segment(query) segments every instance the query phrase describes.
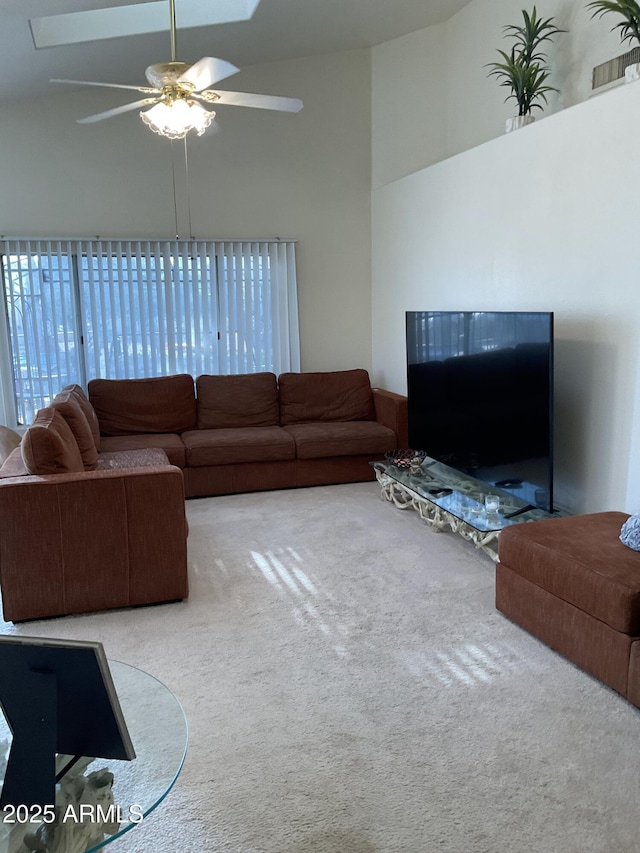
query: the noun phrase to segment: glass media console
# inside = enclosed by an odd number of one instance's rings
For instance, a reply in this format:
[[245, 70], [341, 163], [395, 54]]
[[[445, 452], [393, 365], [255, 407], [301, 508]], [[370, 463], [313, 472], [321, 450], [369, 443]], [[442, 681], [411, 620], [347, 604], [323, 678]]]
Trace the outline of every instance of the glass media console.
[[[437, 531], [448, 528], [475, 544], [497, 562], [497, 544], [500, 531], [506, 527], [518, 523], [555, 517], [558, 513], [551, 514], [541, 509], [533, 507], [525, 501], [488, 483], [475, 479], [428, 457], [410, 462], [403, 460], [403, 464], [396, 464], [392, 461], [371, 462], [381, 487], [381, 496], [401, 509], [413, 508], [427, 524]], [[487, 509], [487, 495], [497, 496], [498, 510]]]

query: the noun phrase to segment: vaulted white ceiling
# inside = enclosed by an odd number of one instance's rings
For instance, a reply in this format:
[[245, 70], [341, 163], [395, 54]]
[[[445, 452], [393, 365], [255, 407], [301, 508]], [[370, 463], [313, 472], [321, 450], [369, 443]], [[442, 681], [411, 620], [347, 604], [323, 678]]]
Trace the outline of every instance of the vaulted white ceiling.
[[[180, 16], [182, 0], [176, 0], [177, 54], [180, 60], [192, 62], [207, 54], [231, 61], [240, 68], [265, 62], [370, 47], [419, 29], [442, 22], [468, 4], [471, 0], [261, 0], [251, 18], [246, 21], [181, 29]], [[55, 89], [48, 79], [55, 77], [144, 85], [144, 69], [150, 64], [170, 59], [169, 4], [167, 0], [166, 31], [35, 49], [29, 19], [111, 7], [130, 6], [135, 0], [17, 0], [2, 0], [0, 7], [0, 101], [49, 94]], [[208, 0], [210, 6], [217, 0]]]

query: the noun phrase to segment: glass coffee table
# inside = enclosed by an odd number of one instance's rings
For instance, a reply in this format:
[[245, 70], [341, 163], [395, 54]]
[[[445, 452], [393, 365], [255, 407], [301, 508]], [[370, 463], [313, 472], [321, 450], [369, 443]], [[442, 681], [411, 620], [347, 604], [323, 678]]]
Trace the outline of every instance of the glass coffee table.
[[[470, 541], [496, 561], [498, 557], [497, 546], [499, 534], [505, 527], [520, 523], [554, 517], [558, 515], [532, 506], [525, 501], [488, 483], [475, 479], [429, 457], [425, 457], [410, 464], [409, 460], [403, 460], [403, 464], [395, 464], [391, 460], [371, 463], [381, 487], [381, 497], [391, 502], [399, 509], [414, 509], [431, 528], [437, 531], [449, 529]], [[486, 495], [497, 496], [498, 511], [488, 511], [486, 507]]]
[[[52, 853], [57, 850], [83, 851], [89, 853], [100, 850], [142, 822], [164, 799], [175, 783], [184, 763], [188, 740], [187, 722], [180, 702], [166, 686], [148, 673], [126, 664], [110, 660], [109, 666], [125, 720], [137, 757], [131, 761], [93, 759], [83, 771], [85, 775], [105, 769], [113, 774], [112, 796], [115, 807], [109, 814], [117, 819], [100, 831], [87, 820], [84, 826], [71, 821], [69, 826], [59, 828], [69, 836], [62, 846], [58, 840], [38, 847], [27, 837], [38, 833], [39, 821], [32, 821], [33, 815], [23, 810], [7, 808], [0, 815], [0, 853], [26, 853], [31, 850]], [[0, 713], [0, 780], [4, 773], [11, 735], [4, 719]]]

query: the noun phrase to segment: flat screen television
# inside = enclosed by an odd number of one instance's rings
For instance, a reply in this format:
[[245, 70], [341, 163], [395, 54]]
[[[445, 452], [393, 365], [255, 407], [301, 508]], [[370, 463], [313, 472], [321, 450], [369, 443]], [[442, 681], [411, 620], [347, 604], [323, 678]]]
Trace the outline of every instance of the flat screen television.
[[458, 470], [515, 495], [528, 504], [549, 511], [553, 510], [553, 312], [491, 312], [411, 311], [406, 313], [406, 328], [409, 446]]

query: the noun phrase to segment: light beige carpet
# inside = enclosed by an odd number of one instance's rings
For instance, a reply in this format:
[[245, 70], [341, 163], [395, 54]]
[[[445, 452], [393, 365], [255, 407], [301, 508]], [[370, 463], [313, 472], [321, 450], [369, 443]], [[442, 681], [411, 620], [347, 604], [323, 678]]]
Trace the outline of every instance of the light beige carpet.
[[498, 614], [493, 605], [493, 562], [455, 535], [430, 531], [414, 512], [401, 512], [379, 499], [377, 484], [359, 484], [188, 501], [191, 598], [185, 603], [3, 627], [4, 631], [46, 636], [101, 640], [109, 656], [148, 670], [179, 695], [189, 719], [191, 738], [186, 765], [174, 789], [151, 817], [107, 849], [133, 853], [204, 851], [211, 853], [637, 853], [640, 849], [640, 712]]

